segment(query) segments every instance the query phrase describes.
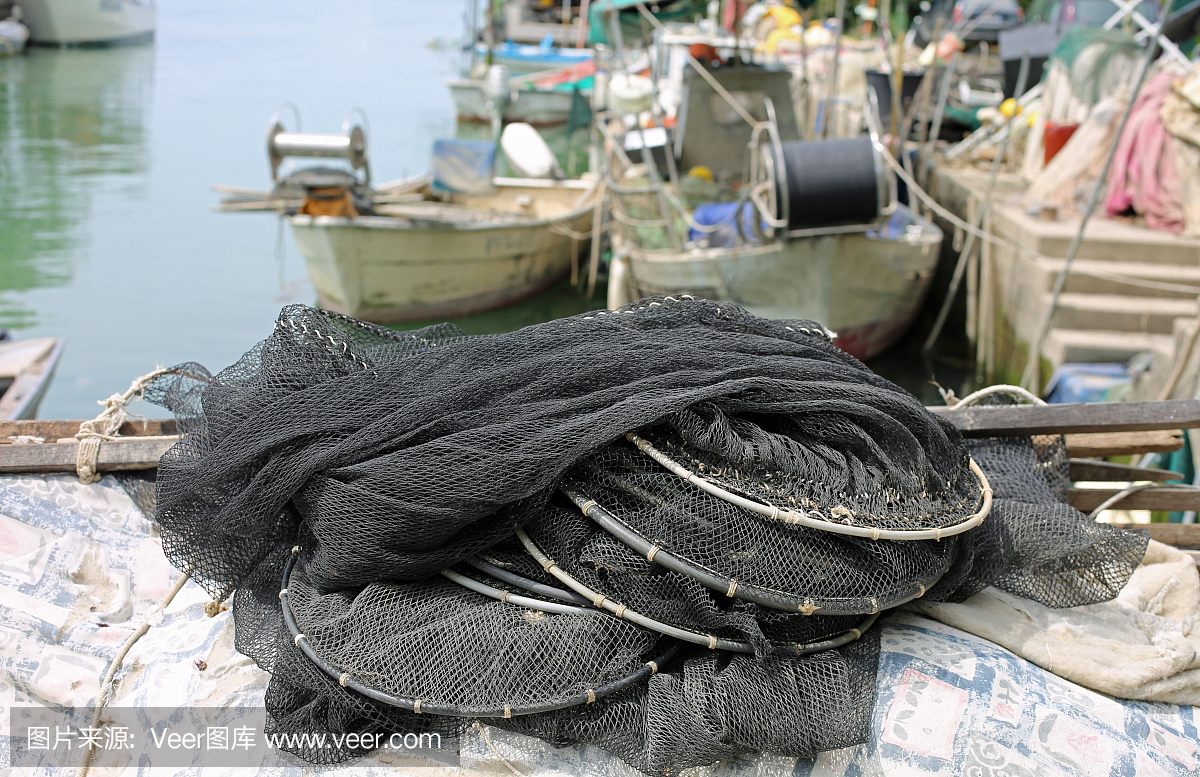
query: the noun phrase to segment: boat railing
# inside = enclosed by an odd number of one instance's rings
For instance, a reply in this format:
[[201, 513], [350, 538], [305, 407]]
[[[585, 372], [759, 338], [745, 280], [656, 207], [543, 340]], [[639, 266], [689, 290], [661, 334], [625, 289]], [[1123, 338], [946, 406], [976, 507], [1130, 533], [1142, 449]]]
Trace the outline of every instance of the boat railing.
[[[634, 168], [635, 164], [602, 120], [598, 124], [610, 150], [605, 168], [606, 186], [612, 196], [612, 218], [625, 226], [641, 229], [666, 229], [668, 240], [676, 249], [683, 249], [687, 241], [678, 238], [677, 222], [702, 235], [714, 234], [734, 223], [736, 240], [739, 246], [747, 242], [738, 221], [743, 219], [746, 206], [752, 207], [757, 217], [749, 219], [756, 244], [788, 240], [787, 220], [788, 204], [786, 187], [776, 184], [783, 147], [769, 98], [764, 101], [768, 111], [768, 121], [753, 121], [751, 141], [747, 145], [737, 205], [731, 218], [714, 224], [699, 223], [680, 196], [675, 181], [668, 185], [658, 174], [654, 160], [642, 145], [649, 184], [628, 184], [619, 175]], [[635, 235], [630, 235], [639, 244], [647, 241]]]

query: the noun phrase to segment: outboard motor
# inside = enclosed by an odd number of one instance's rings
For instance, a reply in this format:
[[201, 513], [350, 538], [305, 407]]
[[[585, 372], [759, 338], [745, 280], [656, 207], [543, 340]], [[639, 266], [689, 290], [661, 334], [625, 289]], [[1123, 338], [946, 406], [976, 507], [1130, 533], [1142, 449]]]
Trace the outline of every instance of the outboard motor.
[[499, 64], [492, 64], [486, 71], [483, 83], [483, 93], [490, 105], [485, 106], [490, 110], [502, 111], [511, 99], [510, 72], [507, 66]]

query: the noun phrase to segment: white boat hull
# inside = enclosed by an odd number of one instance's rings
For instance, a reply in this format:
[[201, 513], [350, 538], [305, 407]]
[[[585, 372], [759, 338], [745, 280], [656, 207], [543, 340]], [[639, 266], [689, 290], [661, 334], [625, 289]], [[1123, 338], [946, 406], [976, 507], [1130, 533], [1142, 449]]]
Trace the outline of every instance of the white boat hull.
[[[511, 98], [502, 108], [502, 118], [505, 123], [523, 122], [536, 126], [551, 126], [567, 122], [572, 106], [573, 96], [571, 92], [528, 89], [514, 89]], [[456, 79], [448, 82], [459, 120], [488, 122], [492, 121], [492, 112], [489, 106], [489, 98], [485, 95], [482, 80]]]
[[[462, 316], [497, 308], [535, 294], [562, 278], [570, 267], [573, 252], [583, 251], [584, 243], [569, 236], [571, 232], [582, 233], [589, 231], [593, 205], [588, 201], [563, 210], [562, 215], [512, 224], [485, 222], [445, 224], [385, 216], [350, 218], [295, 216], [289, 218], [299, 250], [304, 257], [321, 306], [356, 318], [379, 322], [413, 321]], [[585, 193], [574, 187], [565, 193], [573, 202]], [[508, 196], [518, 196], [523, 187], [506, 187]]]
[[55, 45], [75, 45], [132, 42], [151, 39], [156, 23], [156, 8], [151, 0], [21, 0], [24, 21], [30, 29], [32, 43]]
[[0, 57], [15, 55], [23, 51], [30, 36], [27, 28], [19, 22], [10, 20], [0, 20]]
[[836, 333], [838, 346], [861, 359], [869, 359], [886, 349], [908, 329], [920, 309], [936, 266], [942, 235], [937, 227], [921, 219], [921, 232], [890, 239], [873, 239], [862, 233], [828, 233], [792, 238], [786, 242], [736, 248], [699, 248], [686, 251], [646, 250], [624, 245], [629, 257], [618, 276], [628, 278], [623, 289], [620, 283], [610, 285], [610, 307], [625, 301], [619, 295], [634, 299], [652, 295], [685, 293], [705, 298], [736, 303], [756, 315], [772, 318], [815, 320]]

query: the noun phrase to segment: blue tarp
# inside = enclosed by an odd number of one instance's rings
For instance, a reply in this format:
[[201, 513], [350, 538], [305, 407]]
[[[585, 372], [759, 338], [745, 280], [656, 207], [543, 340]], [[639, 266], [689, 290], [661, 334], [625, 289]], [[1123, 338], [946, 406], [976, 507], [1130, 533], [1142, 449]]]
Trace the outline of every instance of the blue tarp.
[[1131, 380], [1123, 363], [1067, 363], [1059, 366], [1054, 372], [1046, 388], [1046, 401], [1053, 403], [1067, 403], [1109, 401], [1116, 398], [1112, 393], [1129, 385]]
[[431, 166], [433, 186], [440, 189], [469, 194], [488, 194], [494, 191], [493, 179], [497, 146], [495, 142], [475, 140], [444, 139], [435, 141]]
[[[739, 202], [724, 202], [722, 203], [702, 203], [695, 208], [691, 218], [697, 223], [705, 226], [720, 225], [716, 232], [705, 232], [695, 229], [689, 229], [689, 240], [697, 242], [707, 239], [707, 247], [732, 247], [738, 244], [738, 234], [739, 226], [736, 222]], [[763, 241], [759, 232], [755, 230], [754, 221], [756, 210], [751, 203], [742, 203], [740, 217], [741, 244], [759, 245]], [[760, 223], [761, 230], [767, 228], [766, 223]]]

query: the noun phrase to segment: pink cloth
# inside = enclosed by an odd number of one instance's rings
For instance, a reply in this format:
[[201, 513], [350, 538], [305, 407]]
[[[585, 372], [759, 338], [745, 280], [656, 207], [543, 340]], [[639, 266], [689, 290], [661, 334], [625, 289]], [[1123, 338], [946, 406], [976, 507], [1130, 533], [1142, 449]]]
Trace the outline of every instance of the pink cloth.
[[1171, 139], [1161, 120], [1161, 110], [1172, 83], [1178, 76], [1164, 70], [1145, 84], [1135, 103], [1114, 157], [1106, 203], [1106, 212], [1109, 217], [1127, 212], [1130, 208], [1144, 217], [1149, 227], [1180, 234], [1184, 227], [1182, 196], [1182, 182], [1178, 173], [1176, 156]]

